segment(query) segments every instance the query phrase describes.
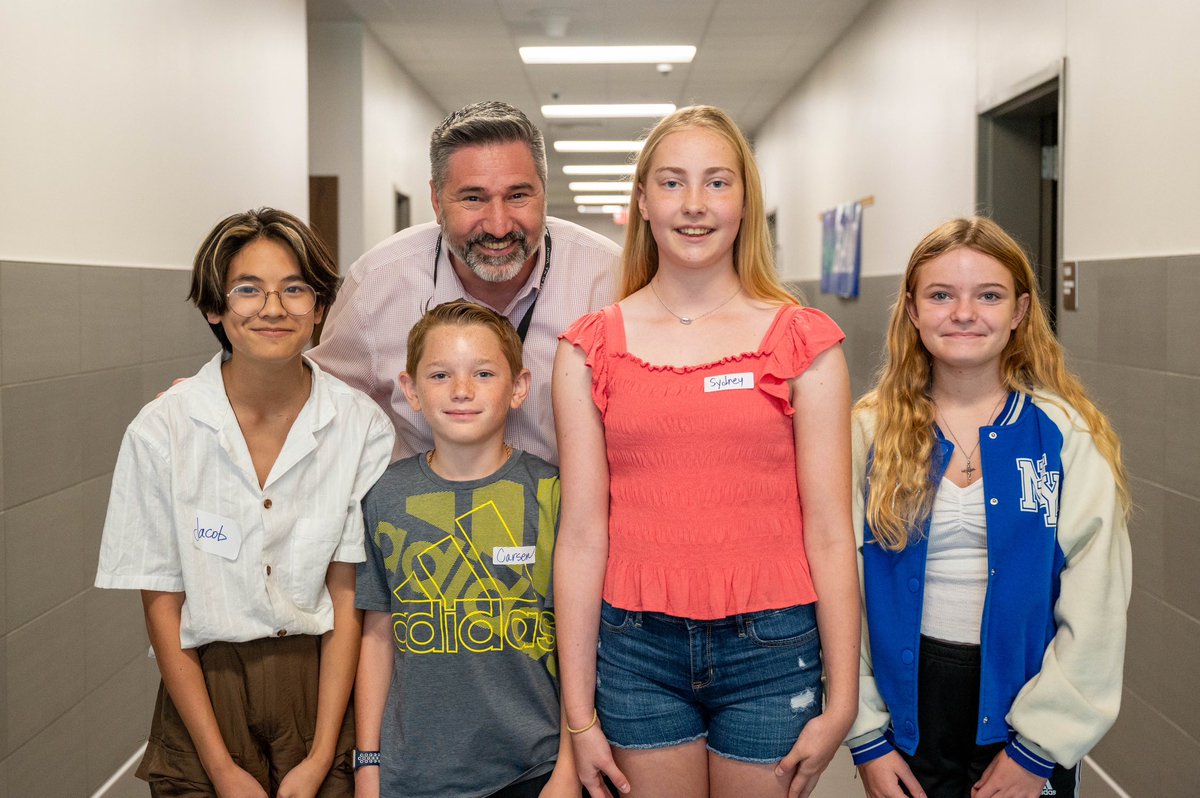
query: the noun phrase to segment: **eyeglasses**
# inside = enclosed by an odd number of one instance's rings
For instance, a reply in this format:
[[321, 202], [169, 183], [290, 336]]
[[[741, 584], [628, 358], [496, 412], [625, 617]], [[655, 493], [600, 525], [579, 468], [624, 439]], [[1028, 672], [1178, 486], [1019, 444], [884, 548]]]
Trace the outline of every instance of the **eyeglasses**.
[[284, 311], [290, 315], [301, 316], [308, 314], [314, 309], [317, 301], [317, 293], [311, 286], [303, 283], [292, 283], [277, 291], [265, 291], [260, 287], [250, 284], [235, 285], [226, 295], [228, 308], [237, 315], [249, 318], [258, 315], [266, 306], [269, 296], [275, 293]]

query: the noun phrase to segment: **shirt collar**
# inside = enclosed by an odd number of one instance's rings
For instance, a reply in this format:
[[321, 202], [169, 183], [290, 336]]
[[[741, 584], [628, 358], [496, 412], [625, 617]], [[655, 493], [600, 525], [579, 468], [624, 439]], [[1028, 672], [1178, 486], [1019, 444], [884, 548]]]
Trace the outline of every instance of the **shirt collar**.
[[[237, 420], [226, 394], [221, 373], [221, 364], [231, 356], [222, 350], [203, 366], [199, 372], [188, 381], [195, 381], [195, 387], [184, 394], [187, 411], [192, 418], [215, 430], [237, 425]], [[302, 358], [311, 370], [312, 384], [309, 397], [297, 418], [293, 429], [302, 424], [314, 433], [328, 425], [336, 415], [336, 407], [329, 394], [329, 387], [320, 367], [305, 354]]]

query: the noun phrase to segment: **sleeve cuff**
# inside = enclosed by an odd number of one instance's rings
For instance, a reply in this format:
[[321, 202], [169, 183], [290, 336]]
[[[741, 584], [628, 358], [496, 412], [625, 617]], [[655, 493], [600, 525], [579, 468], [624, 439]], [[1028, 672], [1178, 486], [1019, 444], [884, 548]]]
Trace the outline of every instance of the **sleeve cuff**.
[[891, 743], [883, 733], [877, 731], [846, 741], [856, 767], [883, 756], [895, 750]]
[[1049, 779], [1053, 773], [1056, 763], [1040, 747], [1018, 734], [1011, 739], [1005, 749], [1006, 753], [1010, 758], [1024, 769], [1037, 776]]

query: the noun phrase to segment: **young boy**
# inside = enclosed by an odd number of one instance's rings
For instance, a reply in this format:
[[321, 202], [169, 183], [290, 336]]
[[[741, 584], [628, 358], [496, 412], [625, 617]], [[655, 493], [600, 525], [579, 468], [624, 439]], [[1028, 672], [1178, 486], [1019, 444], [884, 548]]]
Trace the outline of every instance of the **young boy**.
[[347, 712], [362, 625], [353, 604], [354, 564], [364, 559], [360, 500], [388, 464], [394, 434], [387, 418], [370, 399], [326, 374], [301, 354], [338, 287], [337, 272], [326, 249], [301, 221], [284, 212], [265, 208], [227, 217], [207, 237], [196, 256], [190, 297], [204, 314], [223, 348], [196, 376], [171, 388], [141, 411], [126, 431], [115, 471], [96, 580], [97, 587], [141, 589], [149, 635], [162, 677], [147, 749], [137, 773], [155, 796], [211, 795], [350, 796], [354, 792], [350, 760], [353, 720]]
[[363, 500], [367, 531], [367, 561], [359, 568], [356, 604], [366, 612], [355, 699], [357, 724], [356, 781], [360, 798], [467, 798], [581, 794], [566, 742], [560, 735], [550, 569], [559, 511], [558, 469], [533, 455], [512, 448], [503, 441], [508, 412], [519, 407], [528, 395], [531, 375], [522, 366], [522, 343], [507, 319], [481, 306], [457, 300], [434, 307], [411, 329], [401, 386], [410, 405], [423, 414], [433, 433], [434, 449], [393, 464]]

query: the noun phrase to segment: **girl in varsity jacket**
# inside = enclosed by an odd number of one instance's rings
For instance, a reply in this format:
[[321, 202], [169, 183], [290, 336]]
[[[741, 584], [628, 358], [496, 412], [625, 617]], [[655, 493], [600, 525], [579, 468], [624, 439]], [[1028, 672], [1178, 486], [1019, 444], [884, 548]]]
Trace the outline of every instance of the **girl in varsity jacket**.
[[856, 405], [854, 421], [855, 528], [860, 548], [867, 632], [862, 645], [859, 715], [848, 740], [868, 796], [946, 796], [975, 798], [1077, 794], [1078, 763], [1112, 725], [1118, 712], [1131, 570], [1126, 521], [1130, 501], [1116, 433], [1070, 373], [1038, 300], [1033, 270], [1019, 246], [990, 219], [951, 220], [927, 235], [912, 254], [890, 321], [887, 360], [877, 386]]

